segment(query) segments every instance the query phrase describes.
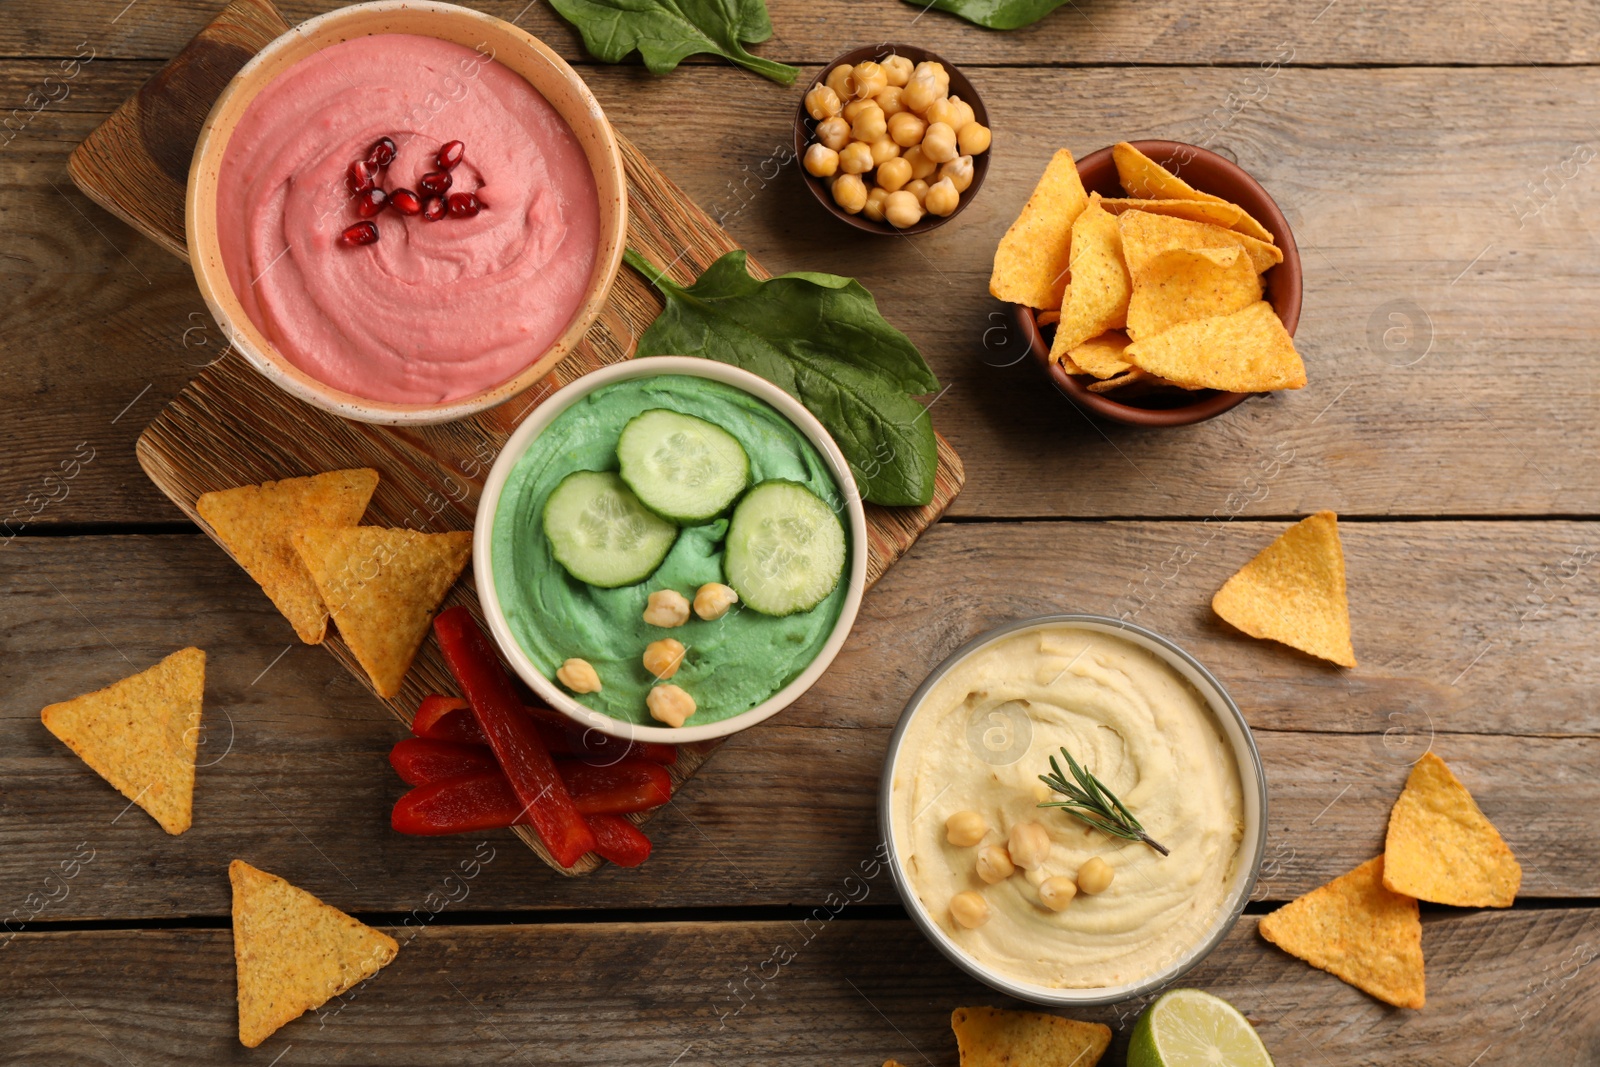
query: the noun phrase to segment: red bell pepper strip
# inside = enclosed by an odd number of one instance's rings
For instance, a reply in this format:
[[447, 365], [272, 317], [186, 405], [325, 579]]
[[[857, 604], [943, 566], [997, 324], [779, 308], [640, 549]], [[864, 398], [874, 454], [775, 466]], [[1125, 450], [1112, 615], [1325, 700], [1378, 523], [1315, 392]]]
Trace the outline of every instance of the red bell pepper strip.
[[[552, 755], [589, 759], [603, 764], [629, 757], [639, 757], [663, 765], [673, 765], [677, 758], [677, 746], [661, 743], [627, 742], [584, 727], [550, 709], [525, 707]], [[412, 732], [417, 737], [471, 744], [487, 745], [488, 741], [477, 724], [466, 701], [455, 697], [432, 695], [424, 698], [413, 719]]]
[[441, 613], [434, 621], [434, 629], [447, 664], [466, 699], [495, 756], [542, 841], [562, 867], [571, 867], [583, 854], [595, 848], [595, 836], [577, 810], [546, 745], [526, 714], [498, 657], [466, 608], [458, 605]]
[[422, 700], [413, 717], [411, 729], [415, 737], [452, 741], [471, 744], [488, 744], [471, 715], [468, 703], [463, 698], [439, 695], [428, 695]]
[[641, 864], [650, 856], [652, 842], [629, 820], [617, 815], [594, 815], [586, 818], [596, 838], [595, 851], [605, 859], [621, 867], [635, 867]]
[[398, 741], [389, 754], [389, 761], [401, 778], [410, 785], [417, 786], [485, 771], [501, 772], [488, 746], [413, 737]]
[[[602, 767], [572, 760], [557, 760], [556, 767], [581, 814], [612, 814], [644, 811], [671, 801], [671, 777], [662, 766], [632, 757]], [[489, 747], [419, 738], [406, 738], [395, 744], [388, 758], [400, 777], [410, 785], [421, 786], [489, 771], [501, 773]]]
[[[402, 833], [426, 835], [458, 833], [504, 828], [530, 822], [504, 774], [496, 768], [470, 771], [453, 777], [421, 782], [397, 801], [392, 816], [393, 828]], [[585, 816], [617, 815], [654, 808], [670, 799], [664, 770], [646, 761], [630, 761], [629, 765], [595, 769], [570, 760], [557, 765], [573, 791], [575, 807]], [[493, 759], [486, 748], [482, 758]], [[424, 744], [435, 743], [414, 739]]]

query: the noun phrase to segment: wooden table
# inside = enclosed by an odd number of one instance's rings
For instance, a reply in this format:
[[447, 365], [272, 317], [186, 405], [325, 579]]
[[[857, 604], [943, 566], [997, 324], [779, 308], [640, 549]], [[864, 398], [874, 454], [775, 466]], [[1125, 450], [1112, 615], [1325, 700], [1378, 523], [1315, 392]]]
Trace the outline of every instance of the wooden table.
[[[438, 1063], [683, 1064], [953, 1064], [952, 1006], [1003, 1002], [939, 958], [907, 921], [886, 872], [860, 879], [878, 843], [873, 804], [887, 733], [922, 675], [966, 638], [1007, 619], [1051, 611], [1125, 612], [1188, 647], [1230, 687], [1255, 730], [1271, 784], [1270, 840], [1254, 916], [1379, 852], [1387, 813], [1415, 756], [1430, 744], [1468, 783], [1524, 863], [1523, 897], [1507, 912], [1423, 908], [1429, 1006], [1394, 1010], [1261, 942], [1251, 915], [1186, 982], [1223, 994], [1253, 1018], [1281, 1065], [1600, 1063], [1600, 598], [1597, 182], [1600, 9], [1590, 1], [1081, 0], [1027, 30], [998, 35], [895, 1], [769, 0], [777, 35], [761, 53], [814, 69], [848, 47], [885, 38], [923, 44], [962, 64], [984, 95], [996, 128], [989, 184], [956, 223], [916, 241], [869, 239], [831, 223], [806, 199], [786, 152], [795, 94], [717, 62], [693, 62], [666, 78], [587, 61], [576, 35], [542, 4], [495, 0], [479, 6], [530, 28], [577, 64], [618, 126], [772, 270], [815, 269], [858, 275], [946, 383], [932, 417], [965, 458], [968, 485], [945, 520], [876, 588], [835, 668], [793, 709], [726, 745], [651, 829], [657, 852], [645, 868], [565, 880], [512, 840], [406, 839], [386, 828], [400, 786], [384, 761], [401, 728], [329, 656], [299, 644], [256, 586], [152, 488], [133, 461], [133, 438], [220, 345], [187, 268], [84, 199], [65, 178], [68, 151], [215, 13], [213, 0], [11, 0], [0, 23], [0, 100], [22, 127], [0, 151], [1, 513], [21, 506], [63, 459], [94, 457], [0, 558], [0, 916], [56, 896], [0, 953], [0, 1061], [7, 1064]], [[1312, 383], [1187, 430], [1137, 431], [1092, 423], [1058, 397], [1016, 347], [985, 287], [991, 249], [1057, 145], [1083, 152], [1137, 136], [1205, 143], [1238, 160], [1277, 197], [1301, 242], [1307, 295], [1298, 339]], [[98, 687], [188, 642], [209, 650], [205, 817], [174, 839], [122, 806], [38, 724], [43, 704]], [[407, 941], [397, 962], [364, 987], [249, 1051], [236, 1042], [226, 861], [242, 854]], [[1291, 519], [1323, 507], [1341, 513], [1360, 669], [1344, 672], [1232, 632], [1209, 613], [1210, 593]], [[92, 48], [66, 99], [30, 116], [26, 94]], [[64, 860], [93, 854], [61, 892], [44, 881]], [[1082, 1013], [1126, 1031], [1140, 1003]], [[294, 2], [283, 10], [297, 20], [331, 5]]]

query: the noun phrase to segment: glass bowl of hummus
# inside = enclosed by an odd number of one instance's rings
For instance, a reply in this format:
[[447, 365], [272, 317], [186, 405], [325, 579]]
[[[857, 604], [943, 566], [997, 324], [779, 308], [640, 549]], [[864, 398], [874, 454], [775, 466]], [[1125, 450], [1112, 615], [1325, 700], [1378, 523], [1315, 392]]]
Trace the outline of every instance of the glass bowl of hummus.
[[[865, 584], [868, 547], [864, 506], [846, 460], [827, 431], [798, 401], [769, 381], [736, 367], [692, 356], [634, 358], [587, 374], [541, 402], [508, 440], [487, 477], [474, 526], [474, 575], [488, 628], [510, 666], [541, 700], [585, 727], [623, 739], [681, 744], [718, 739], [757, 724], [794, 702], [820, 677], [841, 649], [855, 620]], [[734, 501], [696, 519], [681, 521], [647, 576], [595, 583], [574, 574], [551, 519], [553, 496], [587, 472], [616, 472], [638, 486], [620, 452], [623, 432], [665, 412], [702, 421], [735, 440], [748, 466]], [[772, 484], [813, 504], [845, 546], [834, 582], [808, 607], [779, 614], [744, 597], [702, 613], [701, 590], [741, 586], [730, 551], [744, 503]], [[668, 726], [653, 713], [652, 695], [669, 683], [693, 698], [695, 711], [681, 725]], [[666, 674], [649, 659], [650, 648], [663, 640], [677, 642], [677, 660]], [[563, 668], [575, 659], [588, 666], [600, 686], [580, 684]], [[661, 595], [678, 602], [678, 617], [663, 619], [654, 615]], [[772, 516], [781, 525], [795, 518], [784, 506]]]
[[601, 310], [620, 263], [626, 224], [626, 184], [618, 142], [598, 103], [572, 68], [536, 38], [500, 19], [458, 6], [421, 0], [379, 0], [345, 7], [308, 20], [267, 45], [228, 83], [201, 129], [188, 177], [185, 220], [189, 257], [202, 295], [232, 347], [273, 383], [307, 403], [349, 419], [388, 424], [445, 422], [494, 406], [525, 390], [574, 350]]
[[[879, 816], [897, 888], [918, 928], [958, 967], [999, 991], [1038, 1004], [1064, 1007], [1106, 1004], [1140, 996], [1181, 976], [1227, 936], [1254, 888], [1265, 842], [1267, 795], [1259, 754], [1240, 710], [1215, 678], [1188, 653], [1151, 631], [1111, 617], [1059, 614], [1011, 623], [973, 639], [940, 664], [912, 696], [890, 740], [880, 789]], [[1123, 806], [1150, 841], [1112, 835], [1056, 803], [1069, 798], [1040, 779], [1058, 770], [1066, 783], [1079, 784], [1067, 755]]]

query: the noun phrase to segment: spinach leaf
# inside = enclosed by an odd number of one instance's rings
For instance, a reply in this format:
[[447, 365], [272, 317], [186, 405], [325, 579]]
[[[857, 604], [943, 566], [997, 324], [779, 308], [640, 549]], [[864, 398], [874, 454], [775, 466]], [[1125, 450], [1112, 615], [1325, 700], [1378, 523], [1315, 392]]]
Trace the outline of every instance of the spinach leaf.
[[692, 286], [679, 287], [631, 248], [624, 258], [664, 294], [665, 308], [638, 340], [639, 356], [674, 354], [708, 358], [738, 366], [770, 380], [802, 402], [829, 431], [848, 460], [865, 500], [886, 505], [919, 505], [931, 502], [937, 463], [936, 443], [926, 409], [907, 393], [933, 392], [939, 384], [911, 341], [882, 318], [870, 293], [853, 279], [802, 271], [762, 281], [748, 275], [745, 252], [737, 250], [720, 257]]
[[978, 25], [997, 30], [1008, 30], [1027, 26], [1043, 18], [1067, 1], [1065, 0], [932, 0], [931, 5], [924, 0], [904, 0], [920, 7], [927, 7], [953, 14]]
[[749, 54], [744, 46], [766, 40], [773, 34], [764, 0], [550, 0], [557, 12], [579, 29], [589, 54], [605, 62], [616, 63], [638, 49], [648, 70], [658, 75], [670, 72], [687, 56], [703, 53], [716, 54], [787, 87], [794, 82], [799, 69]]

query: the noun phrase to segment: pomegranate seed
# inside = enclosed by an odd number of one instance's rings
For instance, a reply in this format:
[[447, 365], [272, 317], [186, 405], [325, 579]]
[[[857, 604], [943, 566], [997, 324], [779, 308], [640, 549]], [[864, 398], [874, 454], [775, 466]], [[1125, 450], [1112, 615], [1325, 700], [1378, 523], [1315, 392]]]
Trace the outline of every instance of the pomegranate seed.
[[379, 167], [385, 167], [391, 163], [397, 153], [397, 147], [393, 139], [386, 136], [377, 140], [370, 148], [367, 162]]
[[449, 190], [454, 180], [448, 172], [440, 171], [425, 173], [419, 180], [419, 189], [424, 195], [442, 196]]
[[383, 210], [387, 205], [388, 197], [383, 189], [374, 187], [356, 197], [356, 205], [357, 213], [363, 218], [372, 218]]
[[377, 241], [379, 237], [379, 233], [375, 223], [368, 221], [364, 221], [353, 224], [342, 232], [339, 239], [341, 245], [350, 248], [371, 244]]
[[459, 140], [452, 140], [443, 145], [436, 156], [436, 165], [443, 170], [453, 170], [461, 161], [464, 156], [464, 143]]
[[388, 194], [387, 203], [400, 213], [407, 216], [415, 216], [422, 212], [422, 202], [416, 193], [406, 189], [396, 189]]
[[451, 218], [471, 218], [480, 212], [481, 205], [476, 196], [469, 192], [451, 193], [448, 198], [448, 210]]
[[374, 188], [377, 169], [375, 165], [365, 160], [358, 160], [351, 163], [347, 175], [347, 183], [350, 193], [359, 195]]
[[437, 221], [446, 217], [447, 211], [447, 206], [443, 197], [430, 197], [423, 202], [421, 214], [425, 221]]

